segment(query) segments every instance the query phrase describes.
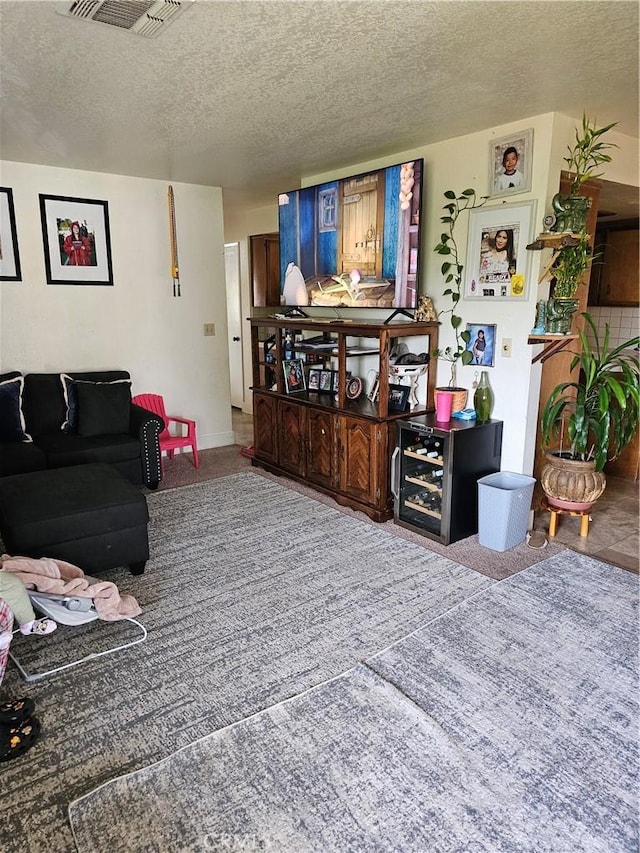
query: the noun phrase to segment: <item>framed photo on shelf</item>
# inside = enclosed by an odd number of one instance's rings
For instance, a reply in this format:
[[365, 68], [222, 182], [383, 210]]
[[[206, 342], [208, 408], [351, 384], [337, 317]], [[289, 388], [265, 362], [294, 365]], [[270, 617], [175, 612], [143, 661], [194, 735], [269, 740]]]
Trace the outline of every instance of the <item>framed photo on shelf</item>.
[[497, 139], [491, 140], [489, 146], [489, 160], [490, 164], [489, 183], [489, 197], [497, 197], [527, 192], [531, 190], [532, 178], [533, 130], [532, 128]]
[[21, 273], [13, 197], [12, 188], [0, 187], [0, 281], [21, 281]]
[[389, 411], [402, 412], [407, 411], [410, 391], [410, 386], [390, 383], [389, 386]]
[[488, 301], [513, 300], [524, 302], [527, 296], [531, 255], [525, 248], [531, 240], [537, 201], [533, 200], [518, 204], [505, 204], [471, 210], [469, 214], [469, 233], [465, 271], [464, 298]]
[[324, 369], [320, 371], [319, 390], [322, 393], [332, 393], [333, 377], [333, 371], [331, 370]]
[[320, 384], [320, 378], [321, 370], [317, 368], [310, 368], [308, 374], [308, 390], [316, 392], [319, 390]]
[[108, 205], [106, 201], [39, 194], [47, 284], [85, 285], [113, 285]]
[[306, 390], [306, 386], [303, 361], [300, 359], [290, 359], [283, 362], [284, 381], [287, 394], [294, 393]]
[[466, 328], [470, 335], [466, 349], [472, 353], [472, 358], [471, 365], [480, 365], [486, 367], [494, 367], [495, 363], [496, 324], [472, 324], [468, 323]]

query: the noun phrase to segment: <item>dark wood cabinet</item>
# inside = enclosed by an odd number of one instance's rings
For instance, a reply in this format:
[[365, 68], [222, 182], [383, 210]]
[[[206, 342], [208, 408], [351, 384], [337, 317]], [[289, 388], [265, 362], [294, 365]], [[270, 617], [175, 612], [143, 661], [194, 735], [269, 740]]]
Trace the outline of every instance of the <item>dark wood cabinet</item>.
[[[418, 352], [433, 351], [438, 345], [438, 323], [376, 323], [302, 320], [298, 319], [251, 318], [254, 413], [254, 454], [252, 464], [305, 483], [334, 497], [339, 503], [364, 512], [376, 521], [385, 521], [393, 516], [393, 502], [390, 486], [390, 458], [395, 442], [396, 422], [408, 414], [390, 409], [389, 390], [389, 355], [394, 344], [401, 339], [410, 344], [415, 337], [414, 349]], [[364, 393], [354, 400], [346, 395], [347, 374], [365, 376], [373, 372], [378, 375], [378, 395], [372, 400]], [[338, 390], [333, 394], [308, 389], [308, 370], [331, 367], [337, 372]], [[283, 366], [289, 367], [290, 354], [300, 359], [306, 377], [305, 390], [287, 394]], [[421, 398], [411, 412], [418, 414], [434, 410], [435, 369], [428, 369], [423, 381]], [[331, 345], [318, 356], [305, 341], [320, 334], [331, 340]], [[293, 344], [293, 352], [285, 350], [285, 342]], [[302, 361], [305, 354], [314, 360]]]
[[254, 307], [276, 307], [280, 305], [280, 272], [279, 249], [279, 234], [275, 232], [250, 236], [250, 272], [252, 287], [252, 303]]

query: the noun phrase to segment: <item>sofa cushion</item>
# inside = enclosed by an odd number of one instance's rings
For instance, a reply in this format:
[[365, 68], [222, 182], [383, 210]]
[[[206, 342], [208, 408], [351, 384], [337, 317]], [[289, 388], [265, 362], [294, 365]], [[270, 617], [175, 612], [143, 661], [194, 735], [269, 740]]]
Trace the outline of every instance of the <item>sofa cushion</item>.
[[[24, 411], [27, 432], [37, 441], [39, 436], [61, 429], [66, 416], [66, 409], [61, 381], [59, 373], [38, 374], [33, 373], [25, 375], [24, 396]], [[131, 380], [128, 372], [120, 370], [111, 371], [79, 372], [67, 372], [68, 376], [75, 380], [79, 380], [96, 382], [101, 381], [111, 381], [120, 379]]]
[[58, 431], [41, 436], [38, 440], [38, 444], [46, 454], [48, 468], [55, 468], [80, 464], [97, 463], [115, 464], [140, 459], [140, 445], [137, 439], [127, 434], [90, 437], [86, 438], [75, 434], [68, 434]]
[[33, 442], [18, 442], [0, 443], [0, 477], [42, 470], [48, 467], [44, 451]]
[[[117, 379], [106, 381], [91, 381], [87, 379], [79, 379], [75, 378], [63, 372], [60, 376], [65, 407], [65, 416], [61, 427], [64, 432], [78, 432], [79, 418], [78, 385], [99, 385], [126, 384], [129, 389], [129, 404], [131, 397], [130, 393], [131, 381], [128, 379]], [[119, 428], [114, 429], [114, 432], [120, 432], [127, 431], [129, 427], [128, 422], [125, 429]], [[108, 434], [105, 430], [104, 434]]]
[[10, 443], [31, 442], [32, 438], [26, 431], [22, 405], [24, 382], [22, 375], [14, 373], [0, 375], [0, 441]]
[[78, 382], [76, 386], [78, 401], [78, 434], [82, 437], [91, 437], [103, 435], [115, 435], [129, 432], [130, 421], [130, 408], [131, 400], [130, 383], [119, 382], [111, 384]]

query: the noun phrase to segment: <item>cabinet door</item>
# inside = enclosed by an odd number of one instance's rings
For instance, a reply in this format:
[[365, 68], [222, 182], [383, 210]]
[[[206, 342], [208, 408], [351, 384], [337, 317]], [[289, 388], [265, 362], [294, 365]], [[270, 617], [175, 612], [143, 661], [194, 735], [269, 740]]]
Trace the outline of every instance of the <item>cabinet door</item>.
[[335, 487], [337, 482], [336, 461], [336, 439], [335, 434], [336, 416], [329, 412], [323, 410], [309, 409], [307, 413], [307, 478], [311, 481], [329, 487]]
[[306, 429], [306, 411], [304, 407], [295, 402], [287, 400], [280, 400], [278, 408], [279, 414], [278, 434], [279, 454], [279, 463], [282, 468], [294, 474], [301, 476], [306, 476], [306, 449], [305, 445]]
[[638, 263], [639, 243], [639, 229], [627, 229], [607, 232], [606, 245], [600, 275], [600, 295], [599, 304], [604, 305], [626, 305], [637, 306], [639, 301], [639, 267]]
[[254, 451], [257, 458], [272, 462], [277, 464], [277, 398], [254, 392]]
[[[381, 425], [357, 418], [345, 417], [340, 419], [339, 436], [339, 488], [341, 492], [363, 502], [376, 506], [386, 501], [387, 494], [386, 481], [386, 447], [382, 447], [383, 437]], [[385, 475], [381, 475], [381, 460], [384, 460]]]
[[280, 305], [280, 273], [279, 250], [279, 235], [277, 231], [273, 233], [254, 235], [250, 237], [250, 259], [253, 303], [253, 307], [276, 307]]

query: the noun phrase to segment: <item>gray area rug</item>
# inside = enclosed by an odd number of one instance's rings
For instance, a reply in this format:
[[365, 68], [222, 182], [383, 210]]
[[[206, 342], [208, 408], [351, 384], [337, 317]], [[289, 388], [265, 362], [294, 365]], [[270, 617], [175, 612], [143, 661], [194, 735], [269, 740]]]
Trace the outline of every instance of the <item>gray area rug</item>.
[[[21, 759], [2, 765], [2, 795], [0, 799], [0, 849], [5, 853], [75, 850], [66, 812], [68, 803], [116, 776], [142, 768], [213, 732], [332, 678], [490, 585], [492, 581], [441, 556], [324, 505], [250, 471], [192, 486], [148, 495], [152, 557], [143, 576], [133, 578], [125, 568], [107, 573], [121, 591], [135, 595], [144, 610], [140, 620], [150, 632], [146, 641], [135, 648], [84, 664], [42, 682], [26, 685], [10, 665], [0, 691], [0, 696], [33, 696], [44, 731], [40, 742]], [[84, 630], [65, 627], [45, 638], [18, 638], [19, 659], [32, 670], [102, 649], [128, 627], [93, 623]]]
[[192, 744], [162, 762], [106, 784], [71, 805], [70, 816], [79, 851], [280, 851], [286, 853], [361, 851], [365, 853], [463, 851], [568, 853], [572, 851], [638, 851], [637, 577], [569, 551], [484, 590], [343, 675]]

